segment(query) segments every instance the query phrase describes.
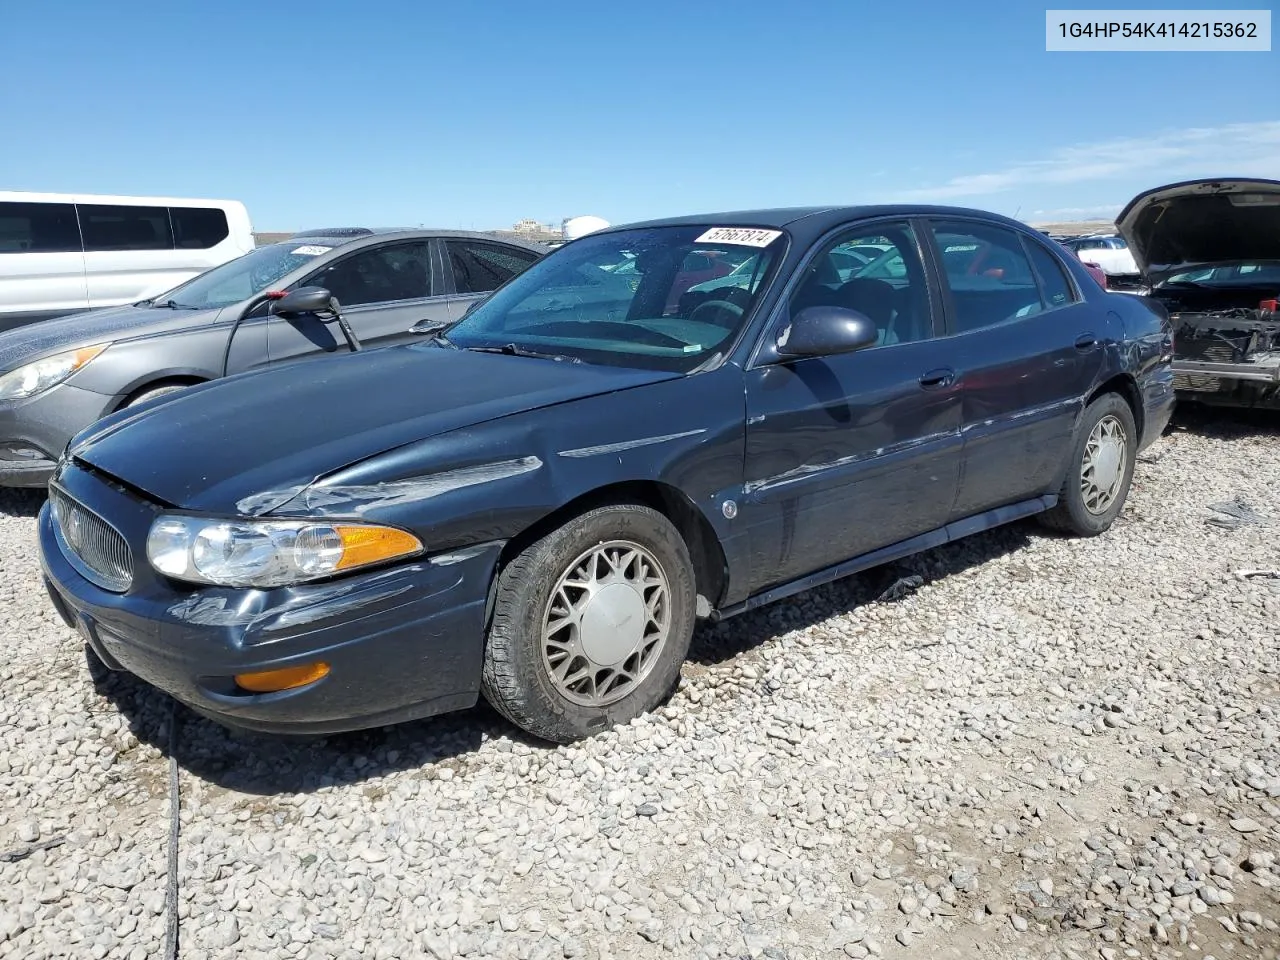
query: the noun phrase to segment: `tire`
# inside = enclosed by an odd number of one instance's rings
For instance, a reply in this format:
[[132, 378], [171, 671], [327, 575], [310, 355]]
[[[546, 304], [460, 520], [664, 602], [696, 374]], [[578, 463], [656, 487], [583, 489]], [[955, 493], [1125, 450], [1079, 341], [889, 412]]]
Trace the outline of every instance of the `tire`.
[[169, 384], [144, 390], [127, 400], [123, 408], [131, 408], [168, 394], [187, 389], [188, 384]]
[[[598, 507], [576, 517], [526, 548], [499, 572], [482, 673], [482, 692], [489, 703], [509, 720], [537, 738], [566, 744], [627, 722], [661, 704], [676, 687], [694, 629], [696, 597], [693, 567], [685, 541], [667, 518], [653, 509], [631, 503]], [[635, 675], [627, 682], [619, 667]], [[665, 589], [665, 603], [657, 599]]]
[[[1133, 413], [1125, 399], [1113, 392], [1098, 398], [1085, 409], [1076, 432], [1066, 477], [1056, 507], [1041, 515], [1041, 521], [1049, 528], [1081, 537], [1095, 536], [1108, 530], [1122, 509], [1130, 489], [1136, 457], [1138, 437]], [[1109, 501], [1096, 495], [1101, 488], [1086, 476], [1090, 465], [1086, 458], [1090, 445], [1100, 440], [1122, 452], [1123, 460], [1116, 469], [1114, 485], [1106, 485], [1111, 492]], [[1103, 470], [1112, 465], [1104, 458], [1100, 465]]]

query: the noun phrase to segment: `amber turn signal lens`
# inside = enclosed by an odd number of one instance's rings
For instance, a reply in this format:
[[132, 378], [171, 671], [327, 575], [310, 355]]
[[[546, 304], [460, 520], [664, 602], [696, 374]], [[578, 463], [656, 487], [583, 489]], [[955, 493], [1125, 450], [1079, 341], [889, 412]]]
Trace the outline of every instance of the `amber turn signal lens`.
[[304, 686], [327, 676], [330, 671], [329, 664], [322, 662], [235, 675], [235, 683], [244, 690], [257, 693], [275, 692]]
[[423, 545], [416, 537], [404, 531], [383, 527], [336, 525], [335, 528], [343, 544], [343, 554], [335, 569], [340, 570], [363, 566], [421, 551]]

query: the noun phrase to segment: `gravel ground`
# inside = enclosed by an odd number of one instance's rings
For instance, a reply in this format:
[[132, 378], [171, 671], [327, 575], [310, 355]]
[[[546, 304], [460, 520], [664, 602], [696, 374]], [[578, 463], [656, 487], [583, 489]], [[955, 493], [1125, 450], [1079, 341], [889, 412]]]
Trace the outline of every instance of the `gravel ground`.
[[[1126, 512], [1108, 536], [1073, 542], [1020, 523], [699, 632], [680, 692], [657, 714], [583, 744], [554, 749], [524, 740], [487, 709], [391, 729], [298, 744], [235, 736], [182, 710], [177, 716], [181, 773], [180, 957], [557, 957], [1250, 958], [1280, 957], [1280, 579], [1238, 577], [1238, 570], [1280, 567], [1280, 419], [1183, 413], [1176, 428], [1144, 456]], [[40, 589], [32, 530], [37, 497], [4, 492], [0, 509], [0, 861], [0, 927], [0, 957], [157, 958], [165, 933], [169, 699], [133, 681], [90, 668], [74, 635], [57, 621]], [[1211, 525], [1210, 504], [1240, 498], [1263, 518], [1231, 529]], [[895, 603], [875, 600], [891, 581], [917, 573], [924, 586]], [[64, 841], [20, 857], [36, 843]]]

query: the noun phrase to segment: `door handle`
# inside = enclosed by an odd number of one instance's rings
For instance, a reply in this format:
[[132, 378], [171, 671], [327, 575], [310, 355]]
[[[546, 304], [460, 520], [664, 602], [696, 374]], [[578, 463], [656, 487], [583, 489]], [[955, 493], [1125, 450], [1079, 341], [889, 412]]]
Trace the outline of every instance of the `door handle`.
[[1082, 351], [1091, 350], [1099, 344], [1096, 335], [1089, 333], [1079, 335], [1075, 341], [1075, 349]]
[[923, 374], [919, 379], [920, 385], [927, 389], [934, 389], [949, 386], [955, 381], [955, 371], [949, 368], [939, 368]]

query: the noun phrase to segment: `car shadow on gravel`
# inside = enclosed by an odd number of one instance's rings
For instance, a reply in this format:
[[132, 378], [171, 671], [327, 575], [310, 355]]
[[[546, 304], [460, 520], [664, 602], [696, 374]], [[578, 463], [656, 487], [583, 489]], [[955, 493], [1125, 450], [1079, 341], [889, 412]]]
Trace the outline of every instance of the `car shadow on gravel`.
[[813, 626], [869, 603], [898, 601], [879, 599], [906, 578], [920, 578], [915, 589], [1023, 549], [1031, 543], [1031, 533], [1054, 536], [1033, 520], [1023, 520], [935, 548], [910, 557], [856, 574], [710, 626], [701, 626], [695, 634], [689, 656], [691, 662], [705, 666], [720, 664], [783, 634]]
[[[525, 742], [534, 749], [552, 749], [546, 744], [525, 736], [482, 702], [473, 709], [394, 726], [320, 737], [276, 737], [231, 731], [177, 704], [178, 732], [175, 754], [181, 768], [205, 782], [250, 795], [303, 794], [325, 788], [366, 782], [403, 771], [416, 770], [425, 778], [435, 776], [488, 741]], [[131, 675], [107, 670], [92, 653], [85, 653], [94, 688], [124, 716], [137, 739], [169, 755], [169, 722], [176, 703], [167, 695]]]
[[1213, 439], [1227, 441], [1258, 438], [1280, 438], [1280, 410], [1245, 409], [1215, 406], [1200, 403], [1179, 401], [1169, 427], [1168, 433], [1191, 433]]
[[46, 499], [46, 492], [41, 489], [0, 488], [0, 516], [35, 518]]
[[[415, 770], [426, 779], [454, 769], [486, 741], [497, 741], [499, 751], [521, 742], [536, 751], [551, 751], [555, 746], [526, 736], [482, 701], [475, 708], [435, 718], [357, 732], [313, 738], [281, 738], [231, 732], [179, 705], [176, 757], [181, 768], [208, 783], [249, 795], [304, 794], [328, 787], [367, 783], [366, 791], [380, 789], [374, 781], [394, 773]], [[856, 575], [696, 631], [688, 660], [703, 667], [721, 663], [789, 631], [802, 629], [874, 601], [903, 577], [918, 576], [924, 585], [1026, 547], [1035, 524], [1023, 521]], [[129, 674], [109, 671], [89, 652], [87, 664], [95, 689], [125, 717], [136, 738], [168, 755], [173, 699]]]

